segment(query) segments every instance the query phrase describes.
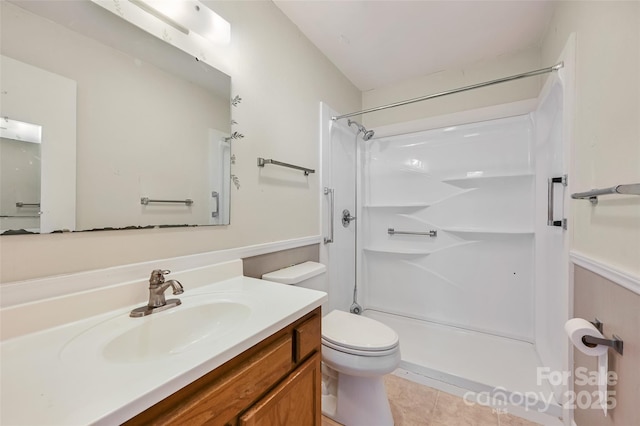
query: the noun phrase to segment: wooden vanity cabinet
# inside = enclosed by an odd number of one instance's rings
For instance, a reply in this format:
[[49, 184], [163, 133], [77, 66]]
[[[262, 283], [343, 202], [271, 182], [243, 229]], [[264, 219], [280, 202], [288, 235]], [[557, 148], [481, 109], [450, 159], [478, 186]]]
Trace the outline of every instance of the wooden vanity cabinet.
[[236, 357], [129, 420], [124, 425], [200, 425], [243, 426], [312, 426], [321, 424], [321, 318], [320, 307], [262, 341]]

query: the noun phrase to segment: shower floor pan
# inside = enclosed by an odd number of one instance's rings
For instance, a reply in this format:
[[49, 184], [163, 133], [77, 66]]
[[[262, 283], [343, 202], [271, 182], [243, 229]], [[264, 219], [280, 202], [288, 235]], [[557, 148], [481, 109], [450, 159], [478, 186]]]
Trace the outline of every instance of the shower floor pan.
[[562, 408], [552, 397], [553, 391], [546, 382], [539, 384], [537, 378], [537, 368], [541, 366], [533, 345], [530, 343], [438, 324], [373, 310], [364, 310], [363, 315], [381, 322], [394, 329], [399, 336], [402, 359], [400, 367], [408, 371], [467, 390], [480, 394], [501, 396], [516, 405], [525, 406], [530, 410], [538, 411], [554, 417], [562, 417]]

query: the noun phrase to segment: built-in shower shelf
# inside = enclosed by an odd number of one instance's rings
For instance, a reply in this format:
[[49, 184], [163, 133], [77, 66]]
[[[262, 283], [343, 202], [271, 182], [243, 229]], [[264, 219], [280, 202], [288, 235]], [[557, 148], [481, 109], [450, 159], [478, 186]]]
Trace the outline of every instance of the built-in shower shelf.
[[454, 227], [444, 227], [439, 229], [443, 230], [442, 231], [454, 233], [477, 234], [496, 234], [519, 235], [533, 235], [534, 233], [533, 229], [509, 229], [487, 228], [476, 228]]
[[442, 181], [440, 182], [451, 183], [459, 181], [484, 180], [492, 180], [490, 179], [500, 180], [518, 178], [532, 177], [536, 175], [530, 172], [522, 172], [524, 173], [502, 174], [487, 175], [475, 176], [458, 176], [448, 177], [440, 180]]
[[366, 208], [422, 208], [426, 208], [432, 205], [431, 203], [421, 202], [408, 202], [404, 203], [382, 204], [369, 204], [363, 206]]

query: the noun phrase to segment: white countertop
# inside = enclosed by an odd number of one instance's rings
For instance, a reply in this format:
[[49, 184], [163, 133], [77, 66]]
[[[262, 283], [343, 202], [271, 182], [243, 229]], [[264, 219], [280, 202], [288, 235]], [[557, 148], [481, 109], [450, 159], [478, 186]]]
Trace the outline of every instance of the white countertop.
[[[322, 304], [327, 298], [326, 293], [244, 277], [235, 277], [191, 290], [185, 281], [185, 293], [172, 297], [167, 291], [167, 298], [180, 297], [183, 305], [142, 318], [128, 318], [129, 311], [140, 305], [129, 306], [93, 317], [3, 341], [0, 345], [1, 362], [0, 367], [0, 424], [5, 425], [50, 425], [119, 424], [141, 412], [239, 354]], [[181, 351], [140, 361], [126, 361], [105, 358], [104, 350], [109, 341], [132, 325], [151, 320], [157, 315], [166, 315], [201, 304], [203, 300], [240, 301], [251, 309], [247, 320], [240, 321], [228, 332], [198, 339]]]

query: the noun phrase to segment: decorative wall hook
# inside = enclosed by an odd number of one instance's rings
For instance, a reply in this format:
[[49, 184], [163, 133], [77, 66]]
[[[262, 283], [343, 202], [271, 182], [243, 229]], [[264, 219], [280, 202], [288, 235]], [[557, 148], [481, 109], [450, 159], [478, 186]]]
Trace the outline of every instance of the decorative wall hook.
[[224, 138], [225, 142], [229, 142], [233, 140], [238, 140], [244, 138], [244, 135], [238, 132], [234, 132], [228, 137], [226, 137]]

